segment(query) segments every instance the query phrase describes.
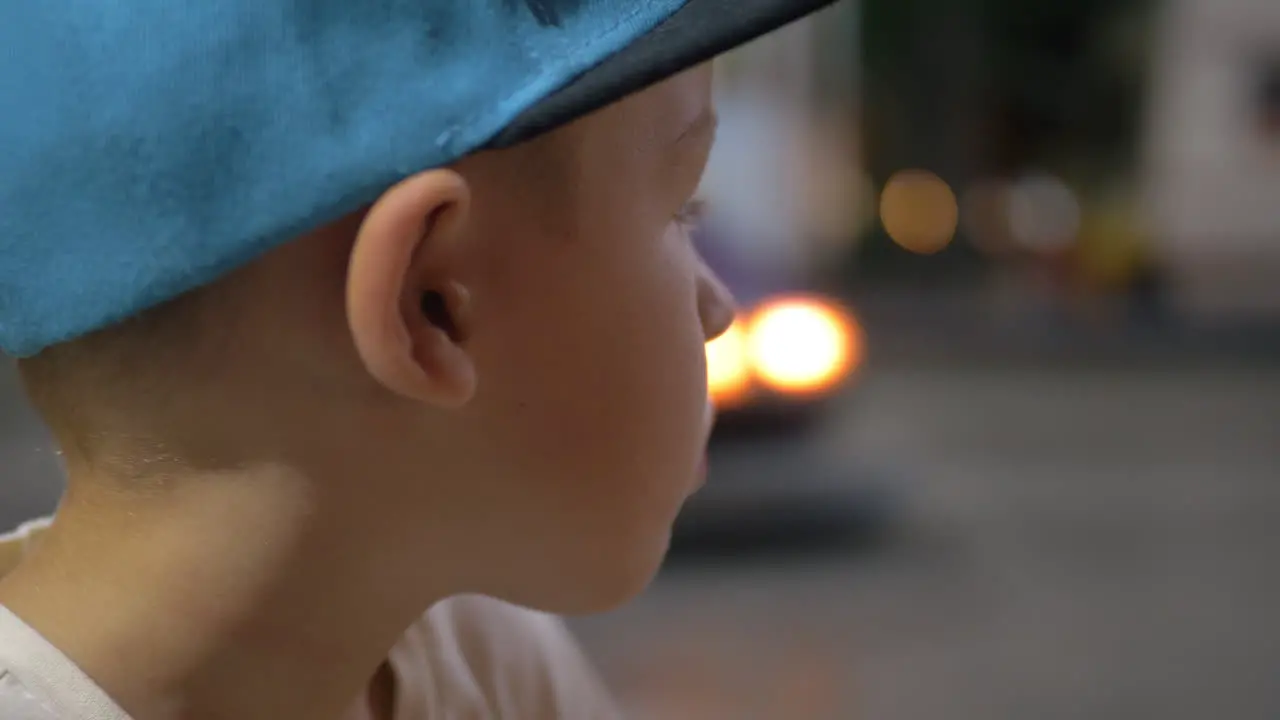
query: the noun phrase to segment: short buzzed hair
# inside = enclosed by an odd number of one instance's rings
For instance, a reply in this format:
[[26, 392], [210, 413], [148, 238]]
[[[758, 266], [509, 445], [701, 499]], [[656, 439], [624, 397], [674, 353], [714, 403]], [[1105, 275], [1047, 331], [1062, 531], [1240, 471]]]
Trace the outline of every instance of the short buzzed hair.
[[[101, 442], [110, 440], [102, 419], [104, 409], [142, 401], [159, 394], [172, 368], [188, 364], [208, 324], [204, 319], [217, 291], [201, 288], [102, 330], [50, 347], [34, 356], [17, 360], [17, 368], [30, 403], [46, 423], [63, 451], [81, 461], [97, 464]], [[147, 388], [137, 380], [145, 377]]]

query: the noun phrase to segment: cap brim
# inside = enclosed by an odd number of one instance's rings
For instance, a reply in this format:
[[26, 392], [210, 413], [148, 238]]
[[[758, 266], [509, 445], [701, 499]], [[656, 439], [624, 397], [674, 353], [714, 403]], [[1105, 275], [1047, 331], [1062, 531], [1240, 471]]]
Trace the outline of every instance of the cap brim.
[[533, 138], [607, 106], [636, 92], [747, 43], [772, 31], [833, 4], [839, 0], [690, 0], [687, 4], [651, 31], [521, 114], [488, 144], [488, 148], [508, 147]]

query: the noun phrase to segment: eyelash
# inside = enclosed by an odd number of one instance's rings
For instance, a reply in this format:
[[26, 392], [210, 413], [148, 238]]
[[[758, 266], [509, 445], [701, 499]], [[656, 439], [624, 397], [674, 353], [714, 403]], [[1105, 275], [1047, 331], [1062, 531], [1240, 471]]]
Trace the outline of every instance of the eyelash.
[[681, 227], [687, 231], [692, 231], [698, 229], [704, 220], [707, 213], [707, 203], [702, 198], [695, 198], [686, 203], [685, 205], [676, 216], [676, 221]]

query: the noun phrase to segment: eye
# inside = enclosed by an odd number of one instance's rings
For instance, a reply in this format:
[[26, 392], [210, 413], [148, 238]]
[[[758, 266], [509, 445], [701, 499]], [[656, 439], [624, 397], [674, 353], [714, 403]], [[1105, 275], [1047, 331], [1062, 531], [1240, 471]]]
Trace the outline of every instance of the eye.
[[686, 203], [685, 205], [676, 216], [675, 220], [685, 232], [690, 233], [695, 231], [700, 227], [706, 216], [707, 212], [707, 203], [702, 198], [695, 198]]

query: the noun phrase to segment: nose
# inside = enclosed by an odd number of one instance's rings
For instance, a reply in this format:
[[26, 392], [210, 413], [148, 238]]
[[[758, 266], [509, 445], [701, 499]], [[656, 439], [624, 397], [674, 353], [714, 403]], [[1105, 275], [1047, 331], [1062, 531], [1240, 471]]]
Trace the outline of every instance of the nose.
[[697, 302], [699, 315], [705, 336], [708, 342], [721, 336], [730, 328], [737, 314], [736, 302], [731, 292], [700, 256], [698, 262], [697, 289]]

